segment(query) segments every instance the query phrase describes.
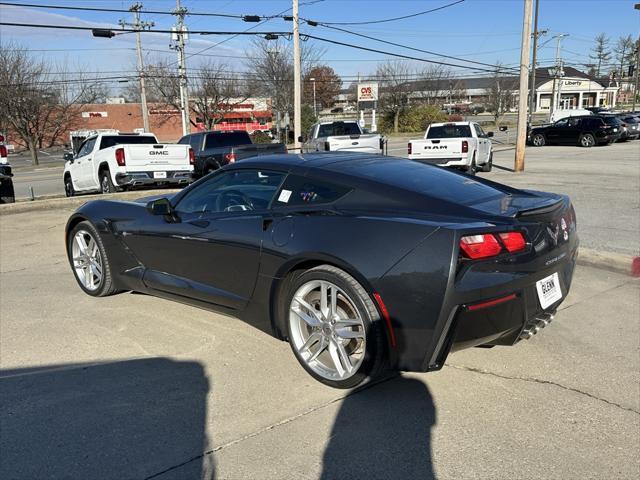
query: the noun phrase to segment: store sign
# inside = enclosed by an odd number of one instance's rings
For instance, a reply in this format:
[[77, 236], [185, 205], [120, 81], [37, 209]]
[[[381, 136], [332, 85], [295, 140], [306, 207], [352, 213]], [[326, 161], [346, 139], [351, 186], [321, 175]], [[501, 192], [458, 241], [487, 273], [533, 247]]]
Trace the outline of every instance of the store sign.
[[108, 117], [108, 112], [101, 112], [97, 111], [93, 112], [89, 111], [90, 112], [82, 112], [81, 116], [83, 117], [81, 118], [101, 118]]
[[564, 80], [563, 82], [563, 86], [572, 87], [581, 87], [583, 83], [582, 81], [576, 80]]
[[378, 83], [368, 83], [364, 84], [358, 84], [358, 94], [357, 98], [358, 102], [377, 101], [378, 99]]

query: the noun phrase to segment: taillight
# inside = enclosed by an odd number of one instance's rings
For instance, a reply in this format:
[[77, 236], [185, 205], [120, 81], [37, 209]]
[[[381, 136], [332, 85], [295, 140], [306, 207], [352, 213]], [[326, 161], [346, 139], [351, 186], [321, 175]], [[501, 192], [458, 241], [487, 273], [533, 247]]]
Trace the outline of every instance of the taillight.
[[471, 259], [479, 259], [491, 257], [498, 255], [503, 251], [503, 246], [510, 253], [516, 253], [522, 251], [526, 248], [526, 241], [521, 232], [504, 232], [495, 234], [481, 234], [464, 236], [460, 240], [460, 248], [464, 257]]
[[462, 141], [462, 153], [467, 153], [468, 151], [468, 142], [466, 141]]
[[497, 255], [501, 252], [502, 248], [496, 239], [492, 234], [481, 234], [477, 235], [463, 236], [460, 241], [460, 247], [462, 251], [468, 258], [475, 259], [485, 258]]
[[117, 148], [115, 151], [115, 158], [118, 165], [119, 166], [124, 166], [126, 165], [125, 152], [124, 148]]
[[189, 148], [189, 161], [190, 165], [195, 165], [195, 154], [193, 149], [191, 148]]
[[5, 145], [0, 145], [0, 157], [7, 157], [7, 149]]
[[409, 155], [412, 154], [412, 145], [409, 141], [407, 148], [407, 152]]
[[519, 232], [508, 232], [504, 233], [500, 233], [499, 236], [503, 244], [507, 250], [511, 253], [518, 252], [524, 250], [526, 246], [526, 242], [523, 235]]
[[229, 163], [233, 163], [237, 160], [236, 159], [235, 153], [228, 153], [224, 155], [224, 159]]

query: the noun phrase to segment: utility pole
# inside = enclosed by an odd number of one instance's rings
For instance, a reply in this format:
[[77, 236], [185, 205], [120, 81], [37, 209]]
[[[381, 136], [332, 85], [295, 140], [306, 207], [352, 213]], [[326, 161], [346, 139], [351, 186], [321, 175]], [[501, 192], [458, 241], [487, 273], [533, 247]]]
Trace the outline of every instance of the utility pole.
[[532, 0], [524, 0], [524, 8], [522, 38], [520, 66], [519, 103], [518, 114], [516, 149], [514, 163], [514, 171], [519, 172], [524, 171], [526, 137], [527, 127], [527, 100], [530, 54], [531, 29], [532, 15]]
[[532, 62], [529, 85], [529, 101], [528, 120], [528, 124], [532, 125], [532, 118], [536, 101], [535, 83], [536, 77], [538, 38], [547, 33], [547, 30], [538, 31], [539, 0], [535, 0], [534, 28], [533, 37], [533, 47]]
[[563, 66], [563, 62], [561, 58], [561, 42], [564, 37], [568, 36], [568, 34], [560, 34], [557, 39], [556, 54], [556, 63], [559, 80], [557, 89], [555, 109], [559, 109], [560, 105], [561, 98], [562, 82], [562, 78], [564, 75]]
[[[556, 49], [556, 62], [555, 66], [550, 70], [553, 76], [552, 92], [550, 106], [550, 114], [549, 119], [551, 119], [554, 111], [557, 109], [558, 100], [560, 96], [561, 84], [561, 80], [564, 75], [562, 67], [562, 63], [560, 57], [560, 44], [562, 39], [569, 34], [560, 34], [551, 38], [555, 38], [557, 42]], [[556, 92], [556, 84], [559, 79], [560, 81], [558, 85]]]
[[299, 26], [299, 19], [298, 0], [293, 0], [292, 10], [293, 16], [293, 43], [294, 65], [294, 147], [300, 154], [300, 145], [299, 138], [301, 135], [301, 56], [300, 49]]
[[312, 82], [313, 88], [313, 106], [314, 116], [317, 116], [317, 112], [316, 95], [316, 80], [317, 79], [313, 78], [308, 79]]
[[174, 30], [172, 37], [173, 44], [170, 48], [176, 49], [178, 56], [178, 71], [179, 79], [180, 105], [183, 136], [190, 133], [190, 112], [187, 83], [185, 49], [185, 45], [188, 38], [187, 30], [184, 24], [184, 21], [187, 9], [181, 6], [181, 0], [176, 0], [176, 8], [173, 14], [177, 16], [177, 23], [173, 30]]
[[[636, 98], [638, 95], [639, 75], [640, 65], [640, 38], [639, 36], [636, 42], [635, 55], [635, 63], [634, 68], [635, 78], [633, 96], [633, 104], [632, 111], [635, 111], [636, 107]], [[636, 10], [640, 10], [640, 3], [636, 3], [633, 8]]]
[[144, 132], [149, 132], [149, 117], [146, 96], [145, 80], [143, 70], [144, 70], [142, 52], [140, 31], [142, 30], [149, 29], [156, 24], [153, 22], [140, 22], [140, 11], [142, 8], [142, 3], [134, 3], [128, 10], [134, 14], [134, 23], [128, 23], [122, 20], [118, 22], [123, 28], [130, 25], [136, 32], [137, 67], [139, 79], [141, 99]]

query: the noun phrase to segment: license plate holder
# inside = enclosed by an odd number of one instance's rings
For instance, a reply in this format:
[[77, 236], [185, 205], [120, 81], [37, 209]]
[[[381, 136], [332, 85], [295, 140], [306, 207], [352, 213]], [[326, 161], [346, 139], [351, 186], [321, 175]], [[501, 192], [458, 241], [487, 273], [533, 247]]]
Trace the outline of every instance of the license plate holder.
[[536, 282], [536, 289], [538, 294], [538, 298], [542, 309], [546, 309], [551, 305], [555, 303], [563, 297], [558, 273], [556, 271], [555, 273]]
[[157, 171], [153, 173], [153, 178], [156, 179], [166, 179], [167, 177], [167, 172], [165, 171]]

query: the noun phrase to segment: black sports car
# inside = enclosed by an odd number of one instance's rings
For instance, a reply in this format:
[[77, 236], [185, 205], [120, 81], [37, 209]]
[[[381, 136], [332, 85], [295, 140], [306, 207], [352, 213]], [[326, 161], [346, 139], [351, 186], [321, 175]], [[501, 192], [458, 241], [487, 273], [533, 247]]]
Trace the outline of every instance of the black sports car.
[[102, 296], [132, 289], [232, 314], [289, 343], [302, 366], [318, 380], [334, 387], [349, 388], [388, 369], [419, 371], [440, 370], [451, 351], [474, 346], [512, 345], [546, 326], [570, 289], [578, 245], [574, 210], [567, 196], [517, 189], [461, 173], [398, 158], [352, 154], [323, 153], [303, 155], [276, 155], [244, 160], [220, 169], [169, 198], [147, 198], [136, 202], [96, 200], [85, 204], [70, 217], [66, 229], [67, 253], [80, 288], [92, 296]]

